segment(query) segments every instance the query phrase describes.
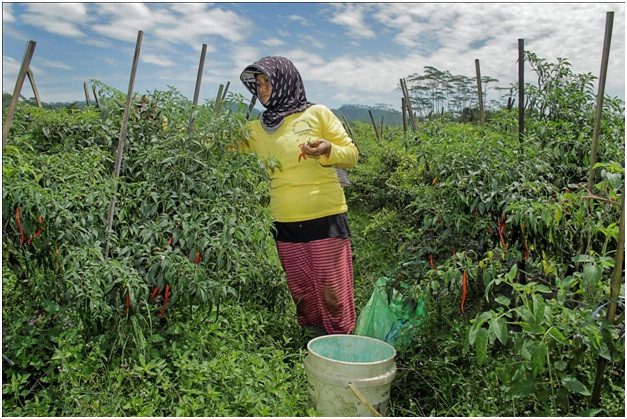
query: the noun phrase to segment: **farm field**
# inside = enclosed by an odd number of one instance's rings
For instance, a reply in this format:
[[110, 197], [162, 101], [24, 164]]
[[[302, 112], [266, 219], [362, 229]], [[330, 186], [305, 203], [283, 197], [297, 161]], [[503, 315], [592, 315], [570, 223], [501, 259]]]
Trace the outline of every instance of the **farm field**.
[[[2, 331], [4, 416], [316, 416], [308, 398], [303, 362], [308, 339], [296, 323], [294, 310], [269, 230], [268, 163], [237, 151], [249, 102], [233, 94], [223, 103], [210, 102], [197, 107], [175, 90], [147, 92], [143, 108], [131, 112], [119, 179], [112, 176], [126, 95], [96, 81], [102, 104], [99, 108], [76, 106], [48, 110], [20, 102], [2, 155]], [[356, 305], [359, 315], [380, 276], [397, 279], [408, 285], [410, 297], [424, 299], [428, 317], [412, 333], [412, 344], [397, 351], [398, 373], [391, 390], [389, 416], [625, 416], [624, 275], [620, 250], [624, 177], [624, 102], [611, 98], [605, 100], [593, 189], [587, 190], [595, 113], [592, 87], [566, 69], [544, 89], [532, 90], [524, 137], [519, 138], [516, 112], [505, 109], [489, 113], [486, 124], [460, 122], [453, 114], [419, 121], [417, 132], [384, 126], [379, 141], [370, 125], [355, 122], [351, 127], [360, 151], [360, 163], [348, 172], [353, 185], [346, 189], [354, 250]], [[112, 229], [107, 231], [107, 216], [113, 197], [115, 202]], [[186, 134], [193, 113], [194, 130]], [[613, 305], [615, 317], [605, 315]]]

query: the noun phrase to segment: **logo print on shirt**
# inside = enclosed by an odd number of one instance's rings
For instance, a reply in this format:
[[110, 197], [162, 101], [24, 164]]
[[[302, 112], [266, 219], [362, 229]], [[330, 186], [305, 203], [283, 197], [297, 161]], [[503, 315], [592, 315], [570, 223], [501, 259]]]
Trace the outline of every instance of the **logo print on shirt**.
[[293, 128], [293, 133], [298, 136], [307, 136], [312, 132], [313, 128], [309, 122], [310, 121], [305, 121], [299, 120], [294, 123]]

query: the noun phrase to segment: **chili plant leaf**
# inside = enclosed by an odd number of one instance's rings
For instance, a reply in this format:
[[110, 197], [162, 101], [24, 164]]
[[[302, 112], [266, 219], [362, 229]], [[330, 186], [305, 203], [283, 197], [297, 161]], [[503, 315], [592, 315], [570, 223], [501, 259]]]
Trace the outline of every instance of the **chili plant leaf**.
[[575, 378], [571, 376], [566, 376], [562, 378], [562, 383], [570, 392], [575, 393], [581, 394], [587, 396], [591, 394], [584, 384], [583, 384]]
[[533, 375], [536, 376], [540, 375], [543, 371], [545, 366], [547, 353], [547, 348], [545, 342], [536, 342], [533, 346], [531, 353], [531, 366]]
[[552, 329], [549, 329], [549, 333], [554, 340], [563, 344], [568, 345], [568, 341], [562, 333], [558, 330], [554, 328], [550, 328]]
[[483, 365], [486, 359], [487, 352], [488, 334], [488, 329], [482, 328], [477, 331], [477, 334], [475, 340], [475, 347], [477, 354], [477, 360], [479, 365]]
[[491, 321], [489, 329], [489, 333], [496, 338], [503, 344], [506, 344], [508, 339], [508, 331], [506, 323], [504, 318], [500, 317], [501, 318], [496, 318]]

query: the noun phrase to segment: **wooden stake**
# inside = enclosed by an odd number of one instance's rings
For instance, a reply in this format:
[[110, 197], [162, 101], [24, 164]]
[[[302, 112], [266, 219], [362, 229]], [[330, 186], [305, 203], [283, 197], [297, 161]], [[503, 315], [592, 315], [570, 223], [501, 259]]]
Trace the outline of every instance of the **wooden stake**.
[[30, 67], [27, 71], [27, 75], [30, 83], [33, 90], [34, 96], [38, 107], [42, 107], [42, 105], [38, 92], [37, 88], [35, 83], [34, 76]]
[[22, 63], [14, 89], [13, 94], [6, 118], [3, 125], [2, 140], [2, 148], [6, 146], [8, 134], [19, 98], [20, 94], [27, 72], [30, 67], [30, 63], [36, 46], [36, 42], [32, 40], [28, 42], [23, 59]]
[[595, 178], [595, 169], [594, 167], [597, 161], [597, 155], [598, 141], [605, 88], [611, 40], [613, 25], [614, 12], [607, 12], [606, 17], [606, 22], [604, 43], [601, 67], [600, 71], [595, 122], [593, 134], [593, 141], [590, 156], [590, 168], [587, 186], [589, 192], [594, 193], [593, 189]]
[[86, 103], [89, 108], [91, 105], [90, 97], [89, 92], [88, 86], [86, 82], [84, 82], [84, 90], [86, 99]]
[[224, 85], [220, 84], [217, 95], [216, 100], [214, 111], [215, 114], [218, 116], [221, 110], [222, 94], [224, 87]]
[[255, 96], [254, 94], [251, 99], [250, 104], [247, 111], [246, 117], [247, 121], [250, 117], [256, 102], [257, 98], [256, 94]]
[[[587, 188], [590, 193], [593, 193], [595, 177], [595, 166], [597, 159], [598, 138], [599, 134], [608, 63], [613, 25], [614, 12], [607, 12], [604, 42], [602, 59], [597, 97], [597, 104], [592, 147], [590, 157], [590, 170]], [[624, 247], [625, 227], [624, 212], [624, 193], [621, 208], [621, 215], [619, 227], [619, 239], [617, 252], [610, 284], [610, 303], [606, 317], [609, 322], [613, 324], [616, 311], [618, 298], [622, 282], [623, 262], [625, 248]], [[598, 361], [596, 376], [591, 401], [594, 406], [598, 406], [600, 402], [600, 396], [604, 372], [607, 364], [607, 360], [600, 357]]]
[[133, 94], [134, 84], [143, 35], [143, 31], [140, 30], [138, 33], [133, 61], [126, 101], [122, 122], [121, 130], [119, 138], [114, 171], [114, 180], [115, 182], [113, 196], [111, 197], [107, 219], [107, 229], [105, 233], [107, 238], [104, 253], [105, 260], [107, 258], [110, 244], [110, 235], [112, 232], [113, 217], [115, 209], [115, 196], [117, 193], [118, 180], [120, 171], [125, 140], [127, 133], [127, 126], [131, 103], [133, 99]]
[[344, 115], [342, 115], [342, 118], [344, 122], [345, 128], [348, 132], [348, 133], [356, 147], [358, 147], [357, 144], [355, 136], [351, 128], [349, 123], [346, 119]]
[[405, 99], [405, 104], [408, 111], [409, 116], [409, 120], [412, 126], [413, 131], [416, 132], [417, 129], [416, 124], [415, 118], [411, 104], [408, 91], [406, 84], [405, 79], [401, 78], [400, 81], [401, 88]]
[[231, 81], [227, 82], [226, 86], [222, 95], [221, 99], [223, 102], [226, 98], [227, 93], [230, 86], [230, 82]]
[[481, 79], [480, 64], [479, 59], [475, 59], [476, 75], [477, 81], [478, 95], [480, 115], [481, 125], [484, 126], [485, 124], [485, 117], [483, 101], [483, 93]]
[[379, 141], [381, 140], [377, 126], [372, 113], [371, 110], [368, 110], [368, 112], [370, 116], [372, 124], [377, 140]]
[[402, 121], [403, 119], [403, 131], [406, 132], [407, 132], [407, 123], [406, 108], [405, 99], [403, 96], [401, 99]]
[[519, 78], [519, 105], [518, 103], [519, 111], [519, 137], [520, 151], [522, 155], [523, 149], [524, 123], [524, 39], [518, 39], [518, 52], [519, 70], [518, 74]]
[[[203, 43], [202, 47], [200, 61], [198, 70], [193, 103], [194, 109], [198, 104], [199, 96], [202, 77], [207, 47], [207, 45]], [[187, 131], [187, 135], [190, 136], [192, 132], [194, 120], [193, 112], [189, 122]]]
[[96, 87], [92, 85], [92, 92], [93, 92], [97, 108], [100, 108], [100, 105], [98, 96], [96, 91]]

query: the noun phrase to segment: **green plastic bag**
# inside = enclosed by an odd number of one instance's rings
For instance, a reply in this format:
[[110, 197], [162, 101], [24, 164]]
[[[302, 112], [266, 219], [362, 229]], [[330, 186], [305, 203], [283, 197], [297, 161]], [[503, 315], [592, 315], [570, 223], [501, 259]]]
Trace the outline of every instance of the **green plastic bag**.
[[410, 343], [423, 324], [427, 314], [423, 298], [415, 300], [410, 296], [409, 286], [401, 282], [397, 284], [395, 280], [382, 277], [377, 280], [372, 296], [358, 317], [353, 334], [363, 336], [372, 337], [386, 342], [398, 349], [405, 347]]

